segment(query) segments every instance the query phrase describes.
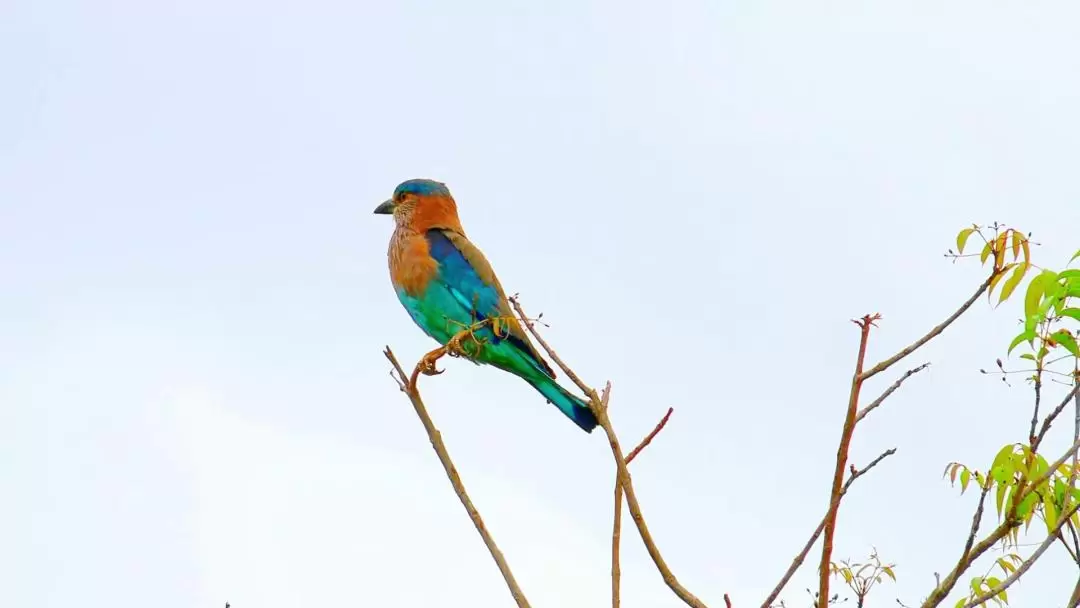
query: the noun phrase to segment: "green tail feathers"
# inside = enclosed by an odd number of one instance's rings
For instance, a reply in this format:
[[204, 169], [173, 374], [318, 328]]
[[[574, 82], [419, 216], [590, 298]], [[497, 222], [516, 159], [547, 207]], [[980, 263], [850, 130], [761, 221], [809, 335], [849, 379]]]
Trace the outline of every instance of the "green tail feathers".
[[597, 420], [586, 402], [562, 388], [553, 380], [547, 377], [542, 377], [535, 380], [526, 380], [561, 411], [587, 433], [591, 433], [598, 424]]

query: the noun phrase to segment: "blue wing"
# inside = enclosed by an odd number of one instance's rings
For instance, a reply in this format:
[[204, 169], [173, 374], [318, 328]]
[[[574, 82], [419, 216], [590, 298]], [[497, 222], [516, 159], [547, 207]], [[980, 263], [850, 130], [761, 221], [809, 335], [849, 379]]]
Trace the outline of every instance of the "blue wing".
[[[470, 323], [495, 316], [512, 316], [509, 307], [496, 287], [493, 274], [487, 281], [466, 256], [441, 229], [431, 229], [425, 235], [429, 244], [430, 254], [439, 264], [439, 271], [435, 280], [442, 284], [464, 310], [465, 318], [457, 321]], [[500, 332], [499, 337], [485, 327], [484, 336], [494, 344], [498, 344], [505, 339], [530, 359], [549, 376], [554, 375], [547, 363], [540, 359], [533, 348], [512, 329], [508, 332]], [[480, 256], [480, 252], [473, 247], [472, 255]], [[484, 274], [491, 273], [489, 266]]]

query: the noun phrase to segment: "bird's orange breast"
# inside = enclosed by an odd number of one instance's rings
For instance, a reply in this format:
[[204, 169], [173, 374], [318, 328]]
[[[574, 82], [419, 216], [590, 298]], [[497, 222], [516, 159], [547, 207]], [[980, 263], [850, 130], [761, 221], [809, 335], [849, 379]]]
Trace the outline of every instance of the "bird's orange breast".
[[402, 289], [411, 297], [420, 297], [438, 272], [438, 262], [431, 257], [429, 245], [426, 238], [421, 235], [411, 231], [396, 230], [390, 242], [388, 254], [391, 279], [396, 288]]

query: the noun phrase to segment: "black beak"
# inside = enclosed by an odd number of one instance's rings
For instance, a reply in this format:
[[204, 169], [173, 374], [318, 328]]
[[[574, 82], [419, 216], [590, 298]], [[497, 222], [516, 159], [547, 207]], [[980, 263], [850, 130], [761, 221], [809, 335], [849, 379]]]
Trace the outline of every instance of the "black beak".
[[381, 214], [392, 215], [394, 211], [394, 200], [386, 200], [374, 209], [374, 214]]

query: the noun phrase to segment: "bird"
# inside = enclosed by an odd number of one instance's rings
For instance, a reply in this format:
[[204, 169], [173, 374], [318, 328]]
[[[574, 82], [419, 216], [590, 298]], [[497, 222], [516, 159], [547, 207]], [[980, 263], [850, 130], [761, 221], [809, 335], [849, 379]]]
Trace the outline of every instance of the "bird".
[[[446, 184], [435, 180], [417, 178], [402, 182], [394, 190], [391, 198], [378, 205], [373, 213], [393, 216], [395, 227], [388, 246], [389, 274], [397, 297], [417, 326], [441, 345], [447, 346], [461, 330], [483, 323], [469, 332], [476, 340], [461, 340], [451, 345], [478, 365], [489, 365], [519, 377], [535, 389], [586, 433], [591, 433], [599, 422], [585, 401], [558, 384], [555, 372], [542, 357], [511, 310], [505, 293], [487, 258], [466, 235], [459, 218], [457, 205]], [[429, 375], [440, 373], [429, 363], [425, 372]]]

